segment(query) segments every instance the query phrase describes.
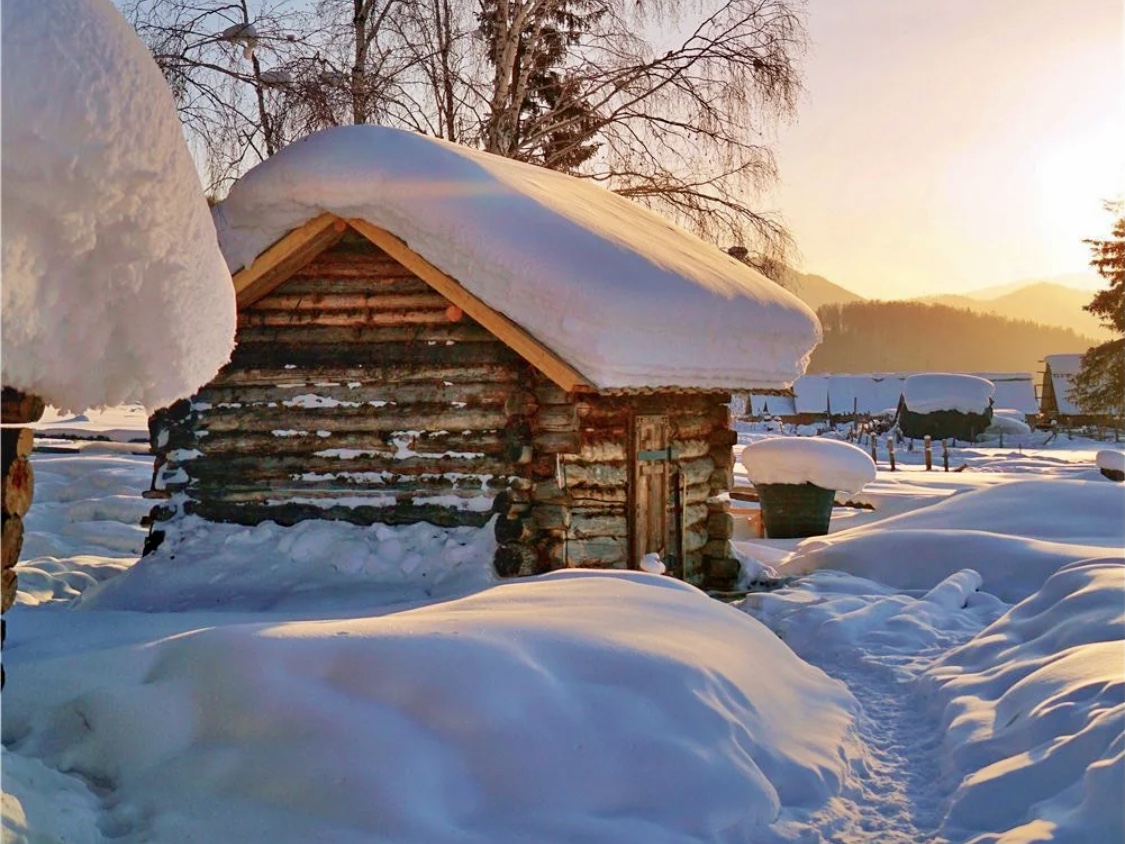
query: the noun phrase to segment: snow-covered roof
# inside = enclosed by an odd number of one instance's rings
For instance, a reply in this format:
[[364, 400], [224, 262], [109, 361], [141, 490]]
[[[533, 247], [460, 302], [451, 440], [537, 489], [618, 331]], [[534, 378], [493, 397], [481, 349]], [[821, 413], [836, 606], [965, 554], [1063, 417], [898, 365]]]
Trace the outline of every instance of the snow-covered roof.
[[651, 212], [590, 182], [413, 133], [377, 126], [347, 126], [322, 131], [289, 146], [248, 172], [214, 211], [221, 244], [231, 270], [244, 267], [285, 234], [326, 211], [347, 219], [360, 218], [393, 234], [489, 306], [507, 316], [599, 388], [675, 387], [745, 389], [787, 386], [800, 376], [821, 333], [814, 313], [796, 297], [718, 249]]
[[1055, 354], [1046, 356], [1043, 361], [1048, 366], [1056, 399], [1058, 413], [1066, 415], [1077, 415], [1082, 413], [1081, 409], [1067, 397], [1072, 387], [1072, 379], [1081, 369], [1081, 354]]
[[228, 358], [235, 338], [235, 303], [230, 280], [168, 86], [144, 44], [109, 0], [5, 0], [2, 33], [3, 69], [3, 117], [2, 384], [38, 395], [52, 405], [77, 410], [136, 401], [153, 409], [188, 394], [212, 377]]
[[994, 387], [993, 401], [995, 408], [1006, 408], [1020, 411], [1024, 414], [1037, 414], [1039, 409], [1035, 388], [1035, 378], [1031, 372], [1023, 373], [970, 373], [991, 381]]
[[963, 413], [983, 413], [990, 407], [994, 388], [993, 384], [986, 379], [964, 374], [942, 373], [925, 373], [908, 376], [904, 381], [903, 399], [907, 409], [917, 413], [927, 413], [939, 411], [957, 411]]
[[775, 437], [751, 443], [742, 450], [741, 460], [753, 484], [813, 484], [825, 489], [856, 492], [876, 478], [876, 467], [870, 456], [862, 449], [852, 444], [833, 439], [800, 437]]
[[904, 376], [893, 373], [877, 373], [856, 375], [814, 375], [801, 377], [794, 385], [796, 413], [826, 413], [830, 407], [833, 414], [868, 413], [878, 413], [896, 407], [901, 393]]

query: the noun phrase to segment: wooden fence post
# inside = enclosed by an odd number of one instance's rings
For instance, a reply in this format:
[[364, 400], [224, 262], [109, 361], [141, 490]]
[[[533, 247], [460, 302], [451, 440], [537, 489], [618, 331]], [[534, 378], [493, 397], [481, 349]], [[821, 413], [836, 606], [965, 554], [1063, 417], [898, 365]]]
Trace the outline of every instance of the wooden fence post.
[[873, 462], [877, 464], [878, 459], [877, 454], [877, 436], [873, 431], [870, 436], [871, 457]]
[[926, 471], [932, 471], [932, 443], [930, 435], [925, 435], [923, 439], [924, 447], [924, 453], [925, 467]]
[[948, 441], [943, 438], [942, 443], [942, 454], [944, 471], [949, 472], [949, 458]]
[[896, 469], [894, 436], [888, 436], [887, 443], [888, 456], [889, 460], [890, 471], [894, 472]]

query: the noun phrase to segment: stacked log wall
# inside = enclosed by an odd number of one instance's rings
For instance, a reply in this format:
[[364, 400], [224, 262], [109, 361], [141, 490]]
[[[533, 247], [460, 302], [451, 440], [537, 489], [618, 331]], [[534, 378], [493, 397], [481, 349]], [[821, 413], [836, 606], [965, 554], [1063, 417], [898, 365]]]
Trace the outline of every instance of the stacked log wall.
[[665, 392], [648, 395], [568, 395], [554, 385], [541, 381], [536, 390], [537, 411], [532, 421], [534, 460], [531, 467], [531, 504], [521, 533], [522, 542], [532, 548], [524, 571], [543, 571], [574, 566], [618, 568], [632, 568], [634, 554], [630, 544], [632, 509], [632, 432], [637, 414], [660, 414], [669, 417], [672, 474], [682, 480], [683, 544], [682, 577], [699, 585], [717, 579], [724, 583], [737, 575], [737, 565], [731, 558], [729, 541], [733, 531], [728, 501], [720, 495], [730, 489], [733, 466], [731, 447], [735, 436], [730, 428], [726, 394]]
[[348, 237], [239, 314], [238, 343], [229, 365], [194, 397], [154, 416], [152, 433], [157, 460], [152, 496], [171, 499], [153, 515], [159, 521], [182, 509], [213, 520], [253, 524], [269, 519], [288, 525], [307, 518], [340, 519], [364, 524], [427, 521], [443, 526], [483, 525], [491, 515], [496, 497], [524, 472], [534, 398], [530, 390], [530, 367], [510, 349], [385, 253], [358, 237]]

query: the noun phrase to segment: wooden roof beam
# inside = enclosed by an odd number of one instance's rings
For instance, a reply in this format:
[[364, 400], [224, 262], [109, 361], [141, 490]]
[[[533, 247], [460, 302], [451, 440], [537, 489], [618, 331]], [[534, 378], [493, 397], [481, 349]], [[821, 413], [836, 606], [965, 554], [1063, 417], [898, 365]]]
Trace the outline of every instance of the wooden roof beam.
[[484, 302], [466, 289], [456, 280], [411, 249], [407, 243], [388, 231], [361, 219], [352, 219], [347, 222], [359, 233], [410, 270], [543, 373], [561, 388], [569, 392], [591, 392], [597, 389], [590, 381], [516, 323]]
[[323, 213], [288, 233], [257, 257], [249, 267], [245, 267], [233, 275], [237, 306], [240, 309], [250, 305], [267, 295], [282, 283], [313, 260], [319, 254], [339, 241], [347, 229], [347, 222], [331, 213]]

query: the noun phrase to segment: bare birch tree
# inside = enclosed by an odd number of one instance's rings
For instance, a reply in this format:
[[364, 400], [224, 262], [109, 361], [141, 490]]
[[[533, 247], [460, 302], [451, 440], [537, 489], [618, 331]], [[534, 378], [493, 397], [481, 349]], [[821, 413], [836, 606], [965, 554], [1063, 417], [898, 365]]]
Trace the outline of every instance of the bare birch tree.
[[[791, 242], [782, 222], [755, 209], [754, 202], [778, 174], [769, 141], [771, 129], [793, 114], [801, 87], [798, 63], [805, 44], [801, 0], [418, 0], [323, 0], [302, 6], [258, 0], [134, 0], [129, 12], [175, 90], [189, 134], [206, 153], [215, 185], [293, 139], [323, 127], [345, 123], [377, 123], [408, 128], [590, 179], [647, 205], [719, 243], [745, 244], [764, 266], [783, 257]], [[257, 42], [253, 50], [237, 38], [239, 25], [252, 25]]]

